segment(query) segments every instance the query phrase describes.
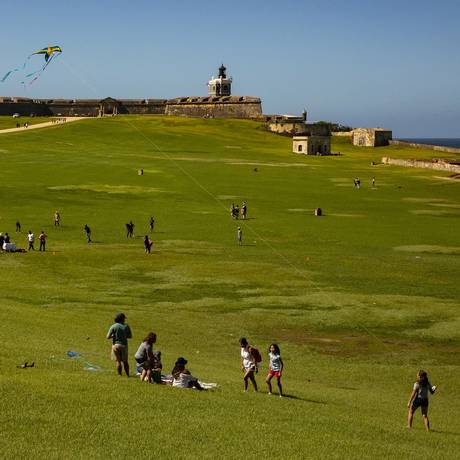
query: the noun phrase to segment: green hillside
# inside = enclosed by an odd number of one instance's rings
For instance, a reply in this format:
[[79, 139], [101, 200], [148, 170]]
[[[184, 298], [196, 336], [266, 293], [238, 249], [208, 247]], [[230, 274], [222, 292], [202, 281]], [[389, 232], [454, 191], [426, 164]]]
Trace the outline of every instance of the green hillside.
[[[0, 136], [0, 231], [9, 233], [20, 248], [27, 248], [26, 231], [48, 234], [47, 252], [0, 253], [0, 335], [3, 349], [0, 355], [0, 458], [249, 458], [412, 458], [455, 459], [460, 448], [459, 400], [455, 387], [460, 341], [459, 283], [460, 275], [460, 183], [444, 172], [379, 165], [382, 156], [413, 158], [439, 156], [439, 152], [393, 146], [373, 149], [352, 147], [345, 139], [333, 138], [334, 157], [308, 157], [291, 153], [291, 139], [266, 132], [259, 123], [248, 121], [130, 116], [92, 120]], [[140, 383], [137, 378], [117, 378], [110, 357], [110, 342], [104, 337], [117, 311], [125, 312], [134, 335], [130, 343], [130, 361], [145, 334], [155, 330], [167, 374], [178, 356], [186, 356], [190, 370], [202, 380], [220, 384], [216, 390], [201, 392]], [[417, 370], [424, 368], [439, 389], [430, 401], [431, 434], [425, 434], [419, 412], [411, 432], [406, 429], [406, 406]], [[260, 393], [242, 392], [238, 339], [244, 335], [261, 350], [264, 359], [258, 377]], [[268, 396], [264, 381], [267, 370], [267, 347], [274, 342], [279, 343], [286, 369], [283, 378], [286, 397]], [[231, 220], [230, 204], [248, 202], [248, 220]], [[152, 254], [145, 256], [143, 246], [150, 216], [155, 216]], [[133, 220], [135, 237], [127, 240], [124, 224]], [[236, 245], [237, 226], [243, 227], [243, 247]], [[83, 225], [91, 226], [93, 243], [87, 244]], [[61, 227], [53, 227], [54, 211], [61, 212]], [[33, 369], [17, 369], [25, 361], [36, 363]], [[353, 178], [361, 178], [361, 189], [353, 187]], [[23, 224], [21, 233], [14, 232], [17, 219]], [[316, 207], [322, 207], [323, 217], [314, 217]], [[67, 351], [79, 352], [79, 358], [68, 358]]]

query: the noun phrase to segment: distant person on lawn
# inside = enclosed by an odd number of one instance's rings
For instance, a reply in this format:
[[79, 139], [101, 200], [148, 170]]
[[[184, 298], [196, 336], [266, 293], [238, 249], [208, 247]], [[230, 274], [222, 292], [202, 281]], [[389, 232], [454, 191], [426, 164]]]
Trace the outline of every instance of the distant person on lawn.
[[128, 348], [128, 339], [132, 338], [132, 333], [129, 325], [125, 323], [126, 317], [124, 313], [118, 313], [115, 318], [115, 322], [110, 328], [107, 335], [107, 339], [112, 339], [112, 360], [116, 361], [116, 368], [118, 375], [122, 376], [122, 366], [123, 366], [126, 374], [129, 378]]
[[87, 238], [87, 242], [90, 243], [92, 241], [91, 238], [91, 231], [90, 227], [86, 224], [85, 223], [84, 230]]
[[257, 371], [257, 364], [255, 358], [251, 352], [251, 348], [246, 338], [242, 337], [240, 341], [241, 368], [243, 372], [244, 388], [245, 393], [248, 388], [248, 382], [250, 379], [256, 392], [258, 390], [257, 385], [255, 378], [255, 374]]
[[30, 229], [27, 236], [28, 242], [28, 251], [33, 250], [35, 250], [34, 247], [35, 236], [34, 235]]
[[237, 232], [237, 241], [239, 246], [243, 245], [242, 244], [242, 232], [241, 227], [238, 227]]
[[42, 230], [38, 238], [40, 243], [39, 251], [45, 251], [46, 241], [47, 236], [44, 232], [43, 230]]
[[412, 429], [413, 416], [418, 407], [420, 407], [422, 412], [423, 420], [426, 431], [430, 431], [430, 426], [428, 416], [428, 393], [434, 394], [436, 387], [429, 382], [427, 372], [422, 370], [417, 373], [417, 380], [414, 384], [412, 392], [407, 407], [409, 408], [408, 419], [408, 428]]
[[21, 232], [21, 225], [19, 221], [20, 220], [17, 220], [16, 225], [16, 232]]
[[151, 252], [151, 248], [153, 244], [153, 241], [151, 241], [148, 235], [145, 235], [144, 242], [145, 253], [148, 254], [152, 253]]
[[150, 231], [151, 232], [153, 232], [154, 228], [155, 221], [153, 217], [150, 217], [149, 225]]
[[54, 215], [54, 225], [56, 226], [60, 226], [60, 215], [58, 211], [56, 211]]

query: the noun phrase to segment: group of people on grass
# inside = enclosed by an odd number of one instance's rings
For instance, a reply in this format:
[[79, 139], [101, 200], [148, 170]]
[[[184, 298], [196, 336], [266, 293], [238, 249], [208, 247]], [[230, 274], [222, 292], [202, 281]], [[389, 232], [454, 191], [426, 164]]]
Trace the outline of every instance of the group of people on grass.
[[[182, 357], [177, 358], [170, 376], [162, 375], [161, 351], [152, 349], [158, 338], [154, 332], [149, 332], [139, 346], [134, 356], [137, 371], [141, 381], [146, 381], [150, 383], [169, 384], [174, 387], [203, 389], [198, 379], [186, 368], [187, 360]], [[108, 329], [107, 338], [112, 341], [112, 358], [115, 362], [117, 372], [121, 377], [123, 369], [128, 377], [130, 373], [128, 358], [128, 340], [132, 338], [132, 332], [126, 321], [125, 313], [118, 313], [115, 318], [115, 323]], [[412, 428], [414, 414], [420, 406], [425, 428], [429, 432], [430, 426], [428, 415], [428, 395], [435, 392], [436, 386], [431, 384], [428, 379], [427, 371], [420, 370], [417, 374], [417, 378], [407, 406], [409, 410], [407, 423], [408, 428]], [[241, 369], [243, 373], [243, 390], [247, 392], [250, 381], [255, 391], [259, 391], [256, 378], [262, 358], [258, 349], [250, 344], [246, 338], [242, 337], [239, 342], [240, 348]], [[284, 368], [284, 363], [282, 359], [279, 345], [273, 342], [268, 349], [268, 356], [269, 362], [267, 375], [265, 381], [270, 396], [273, 392], [272, 383], [273, 377], [276, 381], [279, 397], [283, 397], [283, 389], [281, 381]]]
[[[359, 177], [355, 177], [353, 180], [354, 187], [358, 189], [362, 188], [361, 187], [361, 181]], [[373, 176], [371, 180], [371, 184], [372, 188], [375, 188], [376, 184], [375, 176]]]
[[247, 215], [247, 205], [246, 201], [244, 201], [241, 207], [241, 209], [237, 203], [236, 205], [232, 202], [230, 209], [230, 214], [233, 219], [239, 219], [240, 216], [242, 219], [246, 219]]
[[[11, 239], [7, 231], [5, 234], [0, 233], [0, 251], [14, 252], [19, 251], [14, 243], [12, 243]], [[46, 251], [46, 242], [47, 236], [43, 230], [39, 233], [38, 239], [40, 244], [39, 251]], [[33, 232], [29, 229], [27, 236], [28, 247], [28, 251], [35, 250], [34, 244], [35, 242], [35, 236]], [[20, 233], [20, 229], [16, 231]], [[19, 250], [24, 252], [24, 249]]]
[[[198, 379], [186, 368], [187, 360], [182, 357], [177, 358], [170, 376], [162, 376], [162, 370], [161, 351], [152, 349], [157, 340], [157, 335], [153, 332], [149, 332], [142, 341], [134, 355], [136, 369], [141, 381], [146, 381], [150, 383], [169, 383], [174, 387], [203, 389]], [[115, 317], [114, 322], [107, 334], [107, 339], [112, 340], [111, 356], [116, 366], [117, 373], [121, 376], [124, 369], [126, 376], [130, 375], [128, 348], [128, 340], [132, 338], [132, 332], [130, 327], [126, 322], [126, 314], [118, 313]], [[257, 348], [249, 344], [246, 338], [240, 338], [240, 347], [241, 367], [243, 374], [244, 391], [248, 390], [248, 383], [250, 380], [256, 392], [258, 389], [256, 379], [260, 363], [262, 359]], [[280, 398], [283, 394], [281, 380], [284, 364], [281, 358], [279, 345], [272, 343], [268, 349], [269, 367], [266, 383], [270, 394], [272, 394], [272, 378], [276, 379]]]
[[[15, 245], [11, 246], [11, 238], [7, 232], [3, 233], [0, 232], [0, 251], [25, 252], [25, 249], [17, 249]], [[35, 251], [35, 247], [36, 237], [32, 230], [29, 230], [26, 236], [28, 245], [28, 251]], [[42, 229], [38, 237], [39, 245], [39, 251], [46, 251], [46, 241], [48, 237]], [[147, 234], [144, 239], [144, 245], [145, 253], [150, 253], [153, 245], [153, 242]], [[134, 238], [134, 223], [131, 221], [126, 224], [127, 238]], [[92, 243], [91, 234], [92, 234], [91, 229], [86, 223], [83, 228], [88, 243]], [[61, 221], [61, 214], [56, 210], [54, 214], [53, 221], [55, 227], [60, 227]], [[149, 222], [149, 227], [151, 233], [154, 229], [155, 221], [153, 217], [150, 217]], [[21, 233], [21, 224], [18, 219], [16, 222], [16, 233]]]
[[[203, 389], [197, 378], [192, 375], [190, 371], [186, 368], [187, 360], [180, 356], [176, 361], [170, 375], [162, 376], [161, 350], [152, 350], [158, 336], [153, 332], [149, 332], [145, 337], [139, 346], [134, 356], [136, 364], [136, 369], [141, 381], [146, 381], [150, 383], [165, 384], [169, 384], [174, 387]], [[109, 329], [106, 338], [112, 341], [111, 355], [116, 364], [117, 373], [121, 376], [124, 369], [126, 375], [130, 376], [130, 370], [128, 356], [128, 339], [132, 339], [132, 332], [129, 326], [126, 322], [126, 315], [123, 313], [119, 313], [115, 316], [114, 323]]]

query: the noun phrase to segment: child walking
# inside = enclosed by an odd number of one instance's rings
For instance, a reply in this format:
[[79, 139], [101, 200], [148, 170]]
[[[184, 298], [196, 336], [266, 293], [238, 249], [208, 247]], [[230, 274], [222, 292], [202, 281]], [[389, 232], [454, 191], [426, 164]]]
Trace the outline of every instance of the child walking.
[[251, 351], [251, 347], [248, 342], [246, 338], [242, 337], [240, 340], [240, 346], [241, 368], [243, 372], [244, 388], [245, 393], [248, 388], [248, 381], [250, 380], [253, 386], [255, 391], [258, 391], [257, 385], [254, 374], [258, 372], [256, 359]]
[[431, 385], [428, 379], [427, 371], [420, 370], [417, 374], [417, 380], [414, 384], [412, 392], [407, 407], [409, 408], [408, 419], [408, 429], [412, 428], [413, 416], [418, 407], [421, 407], [421, 410], [426, 431], [430, 431], [430, 426], [428, 416], [428, 393], [434, 394], [436, 386]]
[[283, 395], [281, 380], [282, 373], [284, 366], [283, 362], [280, 355], [280, 347], [276, 344], [271, 344], [268, 351], [269, 361], [269, 369], [266, 381], [270, 396], [272, 393], [272, 386], [271, 381], [274, 376], [277, 381], [277, 385], [279, 389], [279, 396], [282, 397]]

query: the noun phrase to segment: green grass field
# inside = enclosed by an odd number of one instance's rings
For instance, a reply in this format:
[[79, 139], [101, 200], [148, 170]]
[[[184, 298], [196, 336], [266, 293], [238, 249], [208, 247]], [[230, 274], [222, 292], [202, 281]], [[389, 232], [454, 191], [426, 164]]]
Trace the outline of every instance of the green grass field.
[[[0, 395], [0, 458], [249, 458], [426, 458], [455, 459], [460, 449], [459, 399], [455, 390], [460, 346], [459, 282], [460, 274], [460, 183], [442, 172], [371, 164], [386, 156], [413, 158], [439, 156], [439, 152], [396, 147], [356, 148], [343, 139], [334, 139], [333, 150], [341, 156], [307, 157], [291, 153], [291, 139], [266, 132], [256, 121], [182, 119], [161, 117], [119, 117], [87, 120], [48, 129], [2, 135], [0, 142], [0, 231], [9, 232], [19, 247], [27, 247], [26, 230], [48, 233], [47, 253], [0, 254]], [[191, 371], [206, 382], [218, 382], [218, 389], [205, 392], [142, 384], [135, 378], [117, 378], [110, 357], [110, 343], [104, 337], [117, 311], [125, 312], [135, 337], [130, 342], [130, 360], [147, 331], [156, 331], [167, 374], [178, 356], [187, 357]], [[426, 434], [418, 412], [411, 432], [406, 429], [406, 405], [418, 369], [425, 368], [439, 392], [430, 399], [431, 434]], [[260, 393], [242, 391], [238, 339], [244, 335], [262, 351], [264, 360], [258, 378]], [[268, 396], [264, 381], [267, 370], [266, 348], [274, 341], [280, 345], [285, 366], [284, 386], [287, 397]], [[145, 256], [142, 243], [152, 214], [156, 221], [153, 254]], [[229, 217], [230, 204], [248, 201], [248, 220], [236, 222]], [[136, 237], [127, 241], [124, 225], [132, 219]], [[236, 226], [243, 228], [243, 247], [236, 246]], [[87, 245], [83, 225], [91, 226], [93, 243]], [[54, 211], [61, 212], [61, 228], [53, 227]], [[17, 369], [23, 361], [35, 362], [34, 369]], [[71, 360], [65, 353], [76, 350], [81, 358]], [[21, 220], [22, 233], [14, 233], [16, 219]], [[317, 218], [312, 211], [321, 206], [325, 215]], [[357, 175], [363, 186], [358, 190], [352, 186]], [[376, 187], [369, 185], [375, 175]]]
[[51, 121], [54, 119], [51, 117], [23, 117], [23, 116], [16, 118], [4, 116], [0, 116], [0, 129], [7, 129], [16, 128], [16, 124], [19, 123], [22, 128], [26, 121], [29, 125], [42, 123]]

